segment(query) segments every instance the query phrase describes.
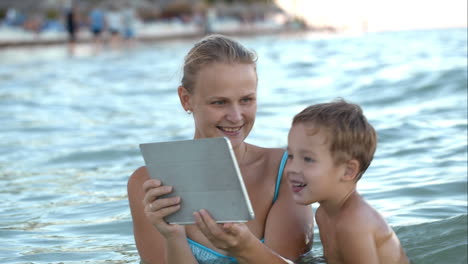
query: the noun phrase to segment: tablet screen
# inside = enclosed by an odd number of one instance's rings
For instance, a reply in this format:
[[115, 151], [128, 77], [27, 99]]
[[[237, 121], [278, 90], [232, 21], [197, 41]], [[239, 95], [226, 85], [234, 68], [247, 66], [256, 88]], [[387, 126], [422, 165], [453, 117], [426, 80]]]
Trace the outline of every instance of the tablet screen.
[[207, 209], [218, 223], [227, 222], [245, 222], [254, 218], [254, 213], [231, 145], [229, 139], [221, 137], [219, 138], [209, 138], [190, 140], [174, 141], [140, 144], [140, 149], [151, 178], [157, 178], [165, 185], [173, 186], [174, 190], [169, 196], [178, 196], [182, 197], [181, 209], [175, 213], [165, 218], [168, 223], [183, 224], [194, 224], [193, 212], [203, 209]]

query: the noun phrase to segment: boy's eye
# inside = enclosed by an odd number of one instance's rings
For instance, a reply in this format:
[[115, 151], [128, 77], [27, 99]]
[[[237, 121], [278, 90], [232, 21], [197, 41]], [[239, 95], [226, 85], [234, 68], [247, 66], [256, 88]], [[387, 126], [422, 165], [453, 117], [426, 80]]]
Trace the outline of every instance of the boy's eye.
[[293, 159], [293, 155], [289, 154], [288, 154], [287, 158], [292, 160]]
[[304, 161], [307, 162], [313, 162], [314, 160], [312, 158], [308, 157], [304, 157]]

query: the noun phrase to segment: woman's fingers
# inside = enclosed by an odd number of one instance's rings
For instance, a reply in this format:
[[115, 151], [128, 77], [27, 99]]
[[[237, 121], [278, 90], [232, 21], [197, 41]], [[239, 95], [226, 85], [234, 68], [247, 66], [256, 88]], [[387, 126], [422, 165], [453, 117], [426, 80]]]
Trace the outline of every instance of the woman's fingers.
[[168, 207], [156, 210], [154, 210], [150, 208], [149, 207], [148, 212], [152, 214], [157, 215], [157, 217], [161, 219], [171, 214], [172, 214], [180, 209], [180, 204], [176, 204], [178, 205], [175, 205]]
[[197, 225], [207, 238], [209, 238], [212, 242], [216, 240], [222, 240], [227, 239], [225, 236], [226, 234], [219, 224], [216, 223], [216, 222], [206, 210], [202, 209], [194, 214]]
[[211, 232], [210, 231], [202, 216], [200, 212], [195, 212], [193, 213], [195, 220], [195, 222], [198, 227], [201, 231], [207, 238], [211, 240], [212, 238]]
[[170, 193], [174, 190], [172, 186], [163, 186], [159, 180], [155, 179], [152, 179], [145, 182], [143, 186], [145, 192], [145, 196], [143, 200], [144, 206], [146, 211], [159, 218], [163, 218], [168, 215], [173, 213], [180, 209], [180, 205], [181, 199], [179, 196], [174, 197], [160, 198], [162, 196]]
[[163, 219], [181, 209], [181, 197], [177, 196], [173, 197], [161, 197], [174, 191], [172, 186], [164, 186], [160, 180], [154, 179], [149, 180], [145, 181], [142, 187], [145, 193], [143, 200], [144, 212], [146, 216], [153, 226], [158, 230], [160, 234], [167, 238], [174, 235], [181, 236], [185, 236], [185, 229], [183, 226], [174, 224], [169, 224]]
[[173, 188], [172, 186], [161, 186], [157, 187], [150, 188], [146, 191], [145, 196], [143, 202], [146, 204], [150, 203], [157, 199], [159, 197], [163, 195], [168, 194], [171, 192], [172, 192]]
[[204, 234], [206, 232], [203, 232], [207, 229], [206, 226], [206, 225], [203, 220], [200, 213], [198, 212], [194, 212], [193, 215], [195, 219], [195, 223]]
[[218, 233], [221, 231], [222, 231], [216, 222], [208, 212], [207, 210], [202, 209], [201, 211], [200, 209], [200, 214], [207, 228], [213, 233], [213, 232]]
[[162, 182], [160, 180], [156, 179], [150, 179], [146, 181], [145, 181], [143, 185], [143, 189], [145, 193], [149, 190], [149, 189], [158, 187], [162, 185]]
[[165, 208], [171, 207], [177, 205], [179, 205], [181, 201], [181, 198], [178, 196], [174, 197], [166, 198], [162, 199], [158, 199], [152, 202], [148, 203], [148, 210], [152, 212], [162, 210]]
[[201, 231], [210, 241], [215, 247], [232, 252], [239, 250], [246, 240], [245, 239], [248, 235], [249, 231], [248, 227], [243, 224], [231, 223], [217, 224], [216, 222], [206, 210], [201, 210], [198, 212], [194, 213], [195, 220], [197, 225]]
[[223, 230], [228, 233], [235, 236], [239, 234], [239, 225], [237, 225], [233, 223], [226, 223], [222, 225]]

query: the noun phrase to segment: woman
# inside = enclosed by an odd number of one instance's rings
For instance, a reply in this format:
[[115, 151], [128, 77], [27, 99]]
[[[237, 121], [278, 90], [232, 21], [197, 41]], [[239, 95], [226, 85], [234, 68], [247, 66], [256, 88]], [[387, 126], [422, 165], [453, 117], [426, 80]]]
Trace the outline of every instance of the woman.
[[[251, 235], [282, 256], [292, 260], [311, 249], [313, 230], [313, 217], [311, 208], [295, 204], [281, 171], [287, 159], [283, 149], [264, 148], [243, 142], [251, 130], [255, 120], [256, 113], [257, 79], [255, 54], [231, 39], [220, 35], [212, 35], [195, 44], [185, 58], [182, 83], [178, 90], [180, 101], [184, 110], [193, 115], [195, 126], [195, 138], [219, 137], [224, 136], [230, 138], [255, 214], [255, 219], [237, 227], [248, 229]], [[162, 185], [160, 181], [150, 178], [145, 167], [141, 167], [134, 172], [128, 183], [128, 194], [133, 220], [135, 240], [141, 258], [144, 263], [176, 263], [236, 263], [236, 260], [242, 263], [248, 263], [249, 257], [255, 254], [252, 250], [258, 247], [249, 247], [243, 238], [232, 236], [227, 237], [223, 232], [213, 232], [195, 225], [184, 226], [167, 224], [163, 218], [179, 209], [180, 198], [176, 197], [163, 199], [158, 197], [172, 191], [171, 187]]]

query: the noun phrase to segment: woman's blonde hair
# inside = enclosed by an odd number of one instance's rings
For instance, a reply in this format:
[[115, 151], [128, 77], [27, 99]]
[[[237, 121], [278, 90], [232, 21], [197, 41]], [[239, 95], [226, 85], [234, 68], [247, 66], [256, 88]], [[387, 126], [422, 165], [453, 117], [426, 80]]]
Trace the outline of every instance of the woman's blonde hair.
[[223, 63], [230, 64], [234, 63], [249, 64], [253, 64], [255, 71], [256, 67], [257, 56], [254, 52], [246, 48], [238, 42], [228, 37], [218, 34], [214, 34], [204, 38], [194, 45], [194, 46], [185, 57], [181, 84], [189, 93], [193, 93], [195, 83], [197, 74], [203, 67], [213, 63]]

